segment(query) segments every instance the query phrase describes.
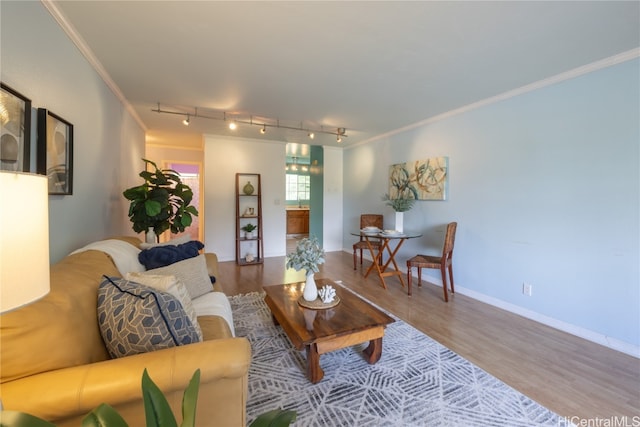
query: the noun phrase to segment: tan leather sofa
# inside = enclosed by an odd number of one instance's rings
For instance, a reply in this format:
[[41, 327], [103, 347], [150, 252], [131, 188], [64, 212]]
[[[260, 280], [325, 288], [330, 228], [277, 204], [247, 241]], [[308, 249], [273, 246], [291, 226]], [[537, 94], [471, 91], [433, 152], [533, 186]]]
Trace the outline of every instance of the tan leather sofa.
[[[110, 359], [99, 330], [97, 319], [97, 291], [103, 275], [120, 276], [111, 258], [105, 252], [90, 250], [68, 256], [51, 267], [51, 292], [44, 298], [32, 304], [0, 316], [0, 397], [4, 409], [26, 412], [48, 420], [59, 426], [80, 426], [82, 418], [101, 403], [107, 403], [114, 407], [132, 427], [145, 425], [141, 389], [141, 374], [146, 367], [154, 382], [162, 388], [180, 424], [183, 392], [196, 369], [202, 370], [196, 421], [200, 426], [245, 426], [248, 375], [251, 353], [249, 342], [244, 338], [234, 338], [225, 321], [217, 316], [199, 316], [198, 321], [203, 331], [204, 342], [116, 359]], [[218, 277], [216, 255], [206, 254], [209, 273]], [[139, 245], [139, 239], [125, 239]]]

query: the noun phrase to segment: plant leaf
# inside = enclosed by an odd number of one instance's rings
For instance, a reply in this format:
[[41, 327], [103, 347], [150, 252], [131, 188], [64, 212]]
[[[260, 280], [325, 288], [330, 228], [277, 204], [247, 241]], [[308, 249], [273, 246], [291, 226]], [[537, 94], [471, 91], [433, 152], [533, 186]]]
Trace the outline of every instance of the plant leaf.
[[83, 418], [82, 423], [82, 427], [129, 427], [126, 422], [114, 408], [107, 404], [102, 403]]
[[56, 425], [32, 415], [17, 411], [1, 410], [0, 426], [5, 427], [54, 427]]
[[196, 409], [199, 389], [200, 377], [200, 369], [197, 369], [185, 391], [183, 396], [182, 411], [183, 421], [181, 425], [183, 427], [195, 427]]
[[158, 202], [154, 200], [148, 200], [144, 202], [145, 211], [148, 216], [155, 216], [159, 215], [162, 209], [162, 205]]
[[151, 379], [145, 367], [142, 378], [142, 391], [144, 403], [146, 423], [147, 427], [177, 427], [177, 423], [170, 406], [163, 393]]
[[276, 410], [269, 411], [260, 415], [251, 423], [249, 427], [285, 427], [289, 426], [292, 422], [296, 420], [297, 413], [295, 411], [279, 409], [274, 409]]

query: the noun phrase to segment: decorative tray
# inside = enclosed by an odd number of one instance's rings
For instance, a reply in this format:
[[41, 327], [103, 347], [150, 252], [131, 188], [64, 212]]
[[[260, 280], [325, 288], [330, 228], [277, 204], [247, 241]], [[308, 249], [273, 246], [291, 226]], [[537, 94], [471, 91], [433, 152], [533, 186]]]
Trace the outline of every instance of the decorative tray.
[[303, 296], [300, 296], [298, 300], [298, 304], [305, 308], [314, 309], [326, 309], [334, 307], [340, 303], [340, 298], [336, 295], [333, 301], [329, 303], [323, 303], [321, 299], [317, 298], [317, 299], [313, 301], [309, 301], [305, 300]]

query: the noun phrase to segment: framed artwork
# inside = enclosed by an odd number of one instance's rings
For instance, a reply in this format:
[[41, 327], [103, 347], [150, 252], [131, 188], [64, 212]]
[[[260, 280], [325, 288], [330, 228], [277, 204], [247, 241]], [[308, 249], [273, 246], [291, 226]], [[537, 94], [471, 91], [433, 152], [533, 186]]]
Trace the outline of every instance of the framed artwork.
[[446, 200], [448, 188], [448, 157], [435, 157], [422, 160], [391, 165], [389, 173], [389, 195], [391, 199], [402, 198], [413, 198], [417, 200]]
[[0, 170], [23, 172], [29, 172], [30, 166], [30, 151], [31, 105], [31, 101], [19, 93], [1, 82], [0, 97]]
[[73, 187], [73, 125], [62, 118], [45, 109], [38, 108], [38, 141], [37, 164], [37, 173], [48, 176], [48, 182], [49, 194], [54, 195], [71, 195]]

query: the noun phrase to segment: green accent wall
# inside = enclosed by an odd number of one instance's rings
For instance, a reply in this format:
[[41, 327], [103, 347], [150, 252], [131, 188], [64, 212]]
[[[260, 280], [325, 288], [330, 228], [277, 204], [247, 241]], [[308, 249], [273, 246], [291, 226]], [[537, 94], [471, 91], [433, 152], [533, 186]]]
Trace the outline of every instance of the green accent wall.
[[310, 169], [310, 196], [311, 198], [309, 203], [310, 209], [310, 227], [309, 232], [310, 236], [315, 236], [322, 247], [323, 243], [323, 198], [324, 190], [323, 186], [324, 178], [324, 152], [322, 146], [311, 146], [310, 155], [311, 162]]

